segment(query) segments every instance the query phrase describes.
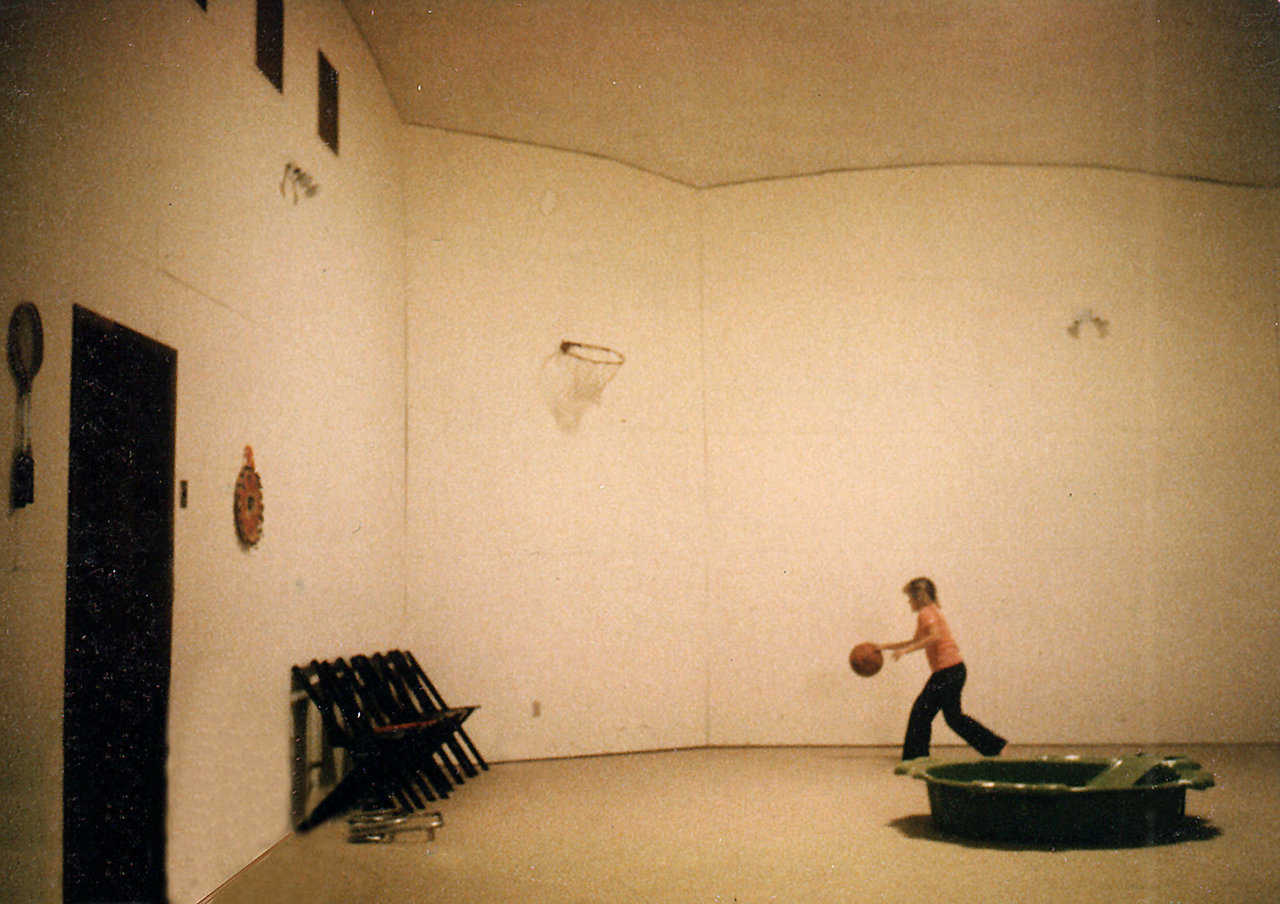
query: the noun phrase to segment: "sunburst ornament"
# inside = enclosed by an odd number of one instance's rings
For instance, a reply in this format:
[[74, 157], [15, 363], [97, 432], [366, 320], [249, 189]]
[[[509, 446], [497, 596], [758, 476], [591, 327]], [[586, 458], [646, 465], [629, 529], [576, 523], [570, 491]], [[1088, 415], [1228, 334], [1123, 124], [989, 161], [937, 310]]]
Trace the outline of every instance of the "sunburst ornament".
[[244, 450], [244, 464], [240, 471], [236, 482], [234, 500], [235, 525], [241, 543], [250, 547], [254, 546], [261, 540], [264, 515], [261, 478], [255, 470], [252, 447], [246, 446]]

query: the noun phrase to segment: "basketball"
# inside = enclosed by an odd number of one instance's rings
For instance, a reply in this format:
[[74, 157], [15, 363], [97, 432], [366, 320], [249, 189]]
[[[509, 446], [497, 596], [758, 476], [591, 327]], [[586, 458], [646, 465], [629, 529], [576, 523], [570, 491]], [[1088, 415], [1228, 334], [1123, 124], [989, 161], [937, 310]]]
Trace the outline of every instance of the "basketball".
[[865, 642], [857, 645], [852, 649], [849, 655], [849, 664], [853, 671], [862, 677], [869, 677], [877, 673], [883, 665], [883, 656], [873, 643]]

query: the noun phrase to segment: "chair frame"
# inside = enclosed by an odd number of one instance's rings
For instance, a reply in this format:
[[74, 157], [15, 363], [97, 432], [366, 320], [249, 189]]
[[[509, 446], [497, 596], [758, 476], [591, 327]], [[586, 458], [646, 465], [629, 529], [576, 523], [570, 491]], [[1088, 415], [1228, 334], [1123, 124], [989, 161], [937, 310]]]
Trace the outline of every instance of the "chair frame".
[[357, 807], [408, 812], [423, 809], [427, 803], [446, 798], [456, 785], [479, 773], [459, 741], [460, 736], [484, 770], [488, 768], [460, 726], [478, 706], [447, 707], [410, 652], [392, 651], [386, 654], [360, 655], [328, 661], [313, 660], [305, 667], [293, 666], [293, 679], [318, 709], [326, 743], [346, 750], [349, 769], [333, 788], [296, 827], [304, 833], [332, 817]]

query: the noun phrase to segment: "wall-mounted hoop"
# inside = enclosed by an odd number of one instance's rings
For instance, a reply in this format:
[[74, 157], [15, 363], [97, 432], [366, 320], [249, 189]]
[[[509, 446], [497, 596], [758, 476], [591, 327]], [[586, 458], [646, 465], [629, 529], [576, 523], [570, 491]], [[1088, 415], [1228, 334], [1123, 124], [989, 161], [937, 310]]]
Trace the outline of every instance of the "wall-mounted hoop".
[[591, 364], [606, 366], [607, 375], [605, 382], [616, 373], [612, 368], [625, 363], [625, 358], [622, 353], [607, 347], [575, 342], [566, 340], [559, 345], [561, 353]]
[[576, 428], [584, 412], [593, 404], [599, 404], [604, 387], [615, 377], [625, 358], [622, 353], [605, 346], [565, 340], [561, 342], [559, 348], [544, 362], [545, 386], [552, 411], [561, 428], [571, 432]]
[[1099, 316], [1095, 315], [1092, 309], [1083, 309], [1066, 329], [1071, 338], [1079, 338], [1082, 325], [1088, 323], [1093, 324], [1100, 337], [1106, 337], [1109, 327], [1109, 322]]

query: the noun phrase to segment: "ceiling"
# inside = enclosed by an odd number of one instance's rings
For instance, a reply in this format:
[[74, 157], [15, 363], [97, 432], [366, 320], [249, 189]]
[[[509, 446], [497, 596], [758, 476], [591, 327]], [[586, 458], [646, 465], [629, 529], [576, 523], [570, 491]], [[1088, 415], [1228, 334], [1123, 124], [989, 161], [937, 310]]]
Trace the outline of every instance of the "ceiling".
[[343, 0], [378, 61], [400, 115], [408, 123], [600, 156], [691, 186], [705, 187], [826, 172], [946, 164], [1014, 164], [1095, 166], [1246, 185], [1280, 186], [1280, 4], [1275, 0]]

